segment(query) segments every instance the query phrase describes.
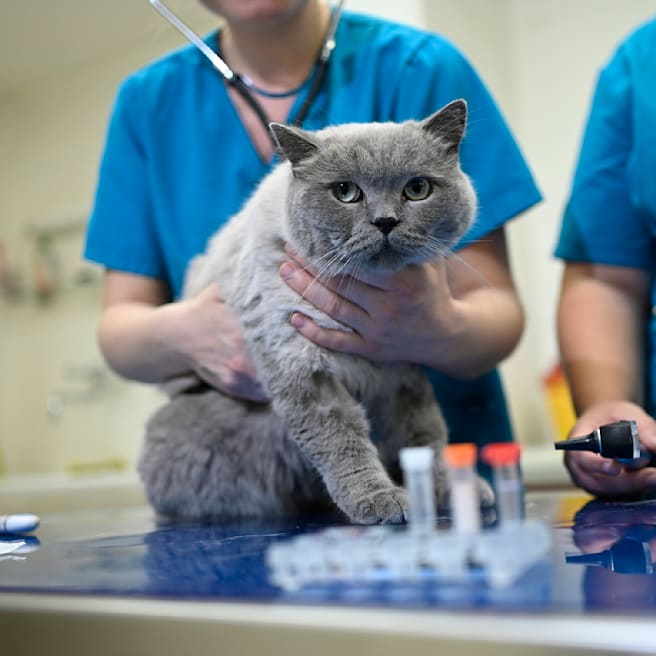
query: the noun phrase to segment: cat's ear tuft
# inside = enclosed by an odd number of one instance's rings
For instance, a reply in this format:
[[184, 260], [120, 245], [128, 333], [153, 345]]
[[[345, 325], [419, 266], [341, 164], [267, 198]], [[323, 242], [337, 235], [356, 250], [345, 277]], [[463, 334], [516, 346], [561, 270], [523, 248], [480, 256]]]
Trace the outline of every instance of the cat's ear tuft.
[[312, 139], [308, 133], [302, 130], [279, 123], [270, 123], [269, 128], [276, 144], [280, 155], [288, 160], [295, 165], [313, 155], [318, 151], [318, 144]]
[[421, 124], [423, 129], [447, 143], [449, 150], [457, 151], [461, 141], [464, 135], [467, 117], [467, 102], [463, 99], [458, 99], [451, 102], [426, 119]]

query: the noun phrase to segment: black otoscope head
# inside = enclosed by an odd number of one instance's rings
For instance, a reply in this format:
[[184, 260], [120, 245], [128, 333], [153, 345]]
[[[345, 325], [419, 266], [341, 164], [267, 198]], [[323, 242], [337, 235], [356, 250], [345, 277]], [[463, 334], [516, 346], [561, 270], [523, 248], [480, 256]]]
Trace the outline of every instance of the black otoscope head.
[[579, 450], [595, 452], [607, 458], [635, 460], [640, 457], [640, 446], [636, 422], [631, 420], [621, 420], [601, 426], [588, 435], [558, 442], [554, 445], [557, 450]]

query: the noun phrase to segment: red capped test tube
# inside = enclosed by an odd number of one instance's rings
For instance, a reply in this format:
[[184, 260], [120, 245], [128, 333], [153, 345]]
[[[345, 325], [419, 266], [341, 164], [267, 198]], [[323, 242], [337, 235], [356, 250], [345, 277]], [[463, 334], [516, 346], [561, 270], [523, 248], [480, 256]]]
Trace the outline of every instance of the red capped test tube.
[[501, 527], [515, 525], [523, 522], [524, 514], [523, 485], [520, 470], [520, 458], [521, 450], [520, 445], [514, 442], [501, 442], [484, 445], [481, 452], [481, 459], [492, 468], [495, 492], [498, 523]]

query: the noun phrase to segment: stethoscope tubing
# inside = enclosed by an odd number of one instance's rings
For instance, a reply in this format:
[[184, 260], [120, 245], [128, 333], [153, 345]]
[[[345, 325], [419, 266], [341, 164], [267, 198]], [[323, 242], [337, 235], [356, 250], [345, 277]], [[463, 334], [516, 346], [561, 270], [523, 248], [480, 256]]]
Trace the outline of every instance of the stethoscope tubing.
[[[219, 73], [230, 87], [234, 89], [252, 109], [272, 140], [273, 138], [269, 130], [270, 119], [241, 77], [231, 69], [225, 61], [202, 40], [198, 35], [159, 0], [149, 0], [151, 6], [155, 9], [209, 60], [212, 65]], [[317, 63], [317, 66], [310, 90], [294, 120], [292, 125], [300, 126], [306, 118], [310, 108], [319, 92], [331, 54], [336, 44], [335, 35], [345, 0], [340, 0], [333, 12]]]

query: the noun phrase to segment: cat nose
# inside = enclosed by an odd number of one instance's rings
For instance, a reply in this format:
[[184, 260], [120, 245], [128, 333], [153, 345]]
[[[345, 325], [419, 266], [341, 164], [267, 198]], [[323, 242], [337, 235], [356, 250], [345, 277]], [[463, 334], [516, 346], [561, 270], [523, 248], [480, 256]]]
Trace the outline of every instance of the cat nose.
[[394, 217], [376, 217], [371, 223], [377, 227], [384, 235], [388, 235], [400, 221]]

